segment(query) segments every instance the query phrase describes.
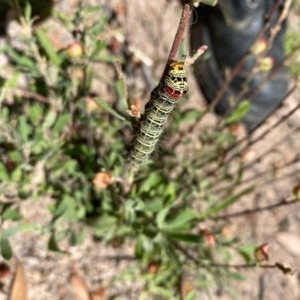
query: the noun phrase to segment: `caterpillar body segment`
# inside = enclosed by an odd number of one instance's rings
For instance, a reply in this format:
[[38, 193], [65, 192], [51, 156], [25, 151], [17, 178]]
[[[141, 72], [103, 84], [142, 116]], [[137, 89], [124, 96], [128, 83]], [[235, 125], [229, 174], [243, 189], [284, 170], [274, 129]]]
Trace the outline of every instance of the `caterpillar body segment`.
[[163, 128], [169, 115], [178, 101], [187, 93], [188, 89], [187, 77], [184, 62], [176, 61], [171, 61], [168, 66], [167, 70], [158, 86], [152, 91], [150, 100], [146, 106], [144, 114], [141, 121], [140, 127], [135, 140], [133, 149], [131, 153], [131, 163], [133, 167], [138, 168], [147, 161], [154, 150], [159, 138], [163, 132]]

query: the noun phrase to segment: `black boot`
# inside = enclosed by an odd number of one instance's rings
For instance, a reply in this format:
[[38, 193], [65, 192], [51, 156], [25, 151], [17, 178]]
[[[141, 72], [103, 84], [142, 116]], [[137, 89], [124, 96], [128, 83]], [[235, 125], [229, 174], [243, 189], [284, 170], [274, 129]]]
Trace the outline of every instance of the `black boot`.
[[[278, 34], [264, 57], [270, 57], [264, 61], [271, 62], [270, 69], [264, 71], [256, 65], [258, 60], [255, 54], [250, 53], [250, 49], [264, 25], [276, 1], [272, 0], [221, 0], [216, 7], [200, 5], [194, 13], [191, 31], [191, 51], [194, 52], [200, 45], [206, 44], [211, 57], [205, 60], [199, 60], [195, 63], [194, 72], [200, 87], [208, 103], [211, 103], [225, 80], [225, 75], [235, 68], [242, 58], [247, 54], [245, 62], [215, 107], [216, 113], [223, 116], [228, 114], [235, 108], [239, 101], [246, 99], [250, 101], [251, 105], [249, 111], [241, 120], [249, 132], [253, 131], [260, 124], [275, 110], [284, 99], [288, 89], [288, 77], [287, 70], [283, 67], [279, 70], [264, 83], [265, 79], [279, 66], [284, 59], [282, 40], [286, 25], [284, 21]], [[270, 35], [270, 28], [258, 37], [262, 44], [267, 42]], [[277, 21], [282, 8], [281, 5], [271, 19], [271, 28]]]

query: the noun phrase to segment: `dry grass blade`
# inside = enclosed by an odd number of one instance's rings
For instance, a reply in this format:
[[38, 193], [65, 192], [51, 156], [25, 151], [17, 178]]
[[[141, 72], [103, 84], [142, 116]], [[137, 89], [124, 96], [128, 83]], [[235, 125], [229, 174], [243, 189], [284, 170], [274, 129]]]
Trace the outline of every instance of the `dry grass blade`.
[[24, 270], [22, 266], [18, 261], [17, 263], [17, 267], [14, 279], [13, 278], [12, 284], [10, 290], [9, 296], [9, 300], [26, 300], [28, 299], [27, 294], [27, 284]]
[[91, 300], [91, 296], [89, 288], [86, 283], [81, 277], [76, 274], [72, 274], [70, 281], [74, 295], [76, 300]]

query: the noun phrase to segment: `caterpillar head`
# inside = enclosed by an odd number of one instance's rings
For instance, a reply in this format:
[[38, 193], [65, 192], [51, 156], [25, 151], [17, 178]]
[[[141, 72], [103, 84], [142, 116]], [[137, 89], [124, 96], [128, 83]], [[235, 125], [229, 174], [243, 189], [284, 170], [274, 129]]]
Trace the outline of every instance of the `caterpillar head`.
[[188, 86], [186, 72], [184, 62], [178, 61], [172, 61], [169, 65], [163, 81], [164, 87], [165, 92], [172, 98], [176, 99], [180, 98], [185, 95], [188, 91]]

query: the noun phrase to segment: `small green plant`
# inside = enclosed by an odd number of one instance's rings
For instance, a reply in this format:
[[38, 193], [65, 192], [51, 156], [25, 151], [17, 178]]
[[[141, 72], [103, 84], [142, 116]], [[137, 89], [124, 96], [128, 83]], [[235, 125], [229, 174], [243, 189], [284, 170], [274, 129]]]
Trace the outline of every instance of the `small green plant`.
[[[165, 139], [147, 165], [139, 169], [129, 187], [124, 176], [128, 163], [127, 158], [134, 133], [131, 117], [126, 113], [127, 105], [115, 71], [115, 61], [127, 63], [124, 57], [113, 55], [110, 47], [104, 37], [109, 27], [109, 19], [102, 7], [88, 7], [81, 5], [71, 17], [58, 14], [56, 18], [64, 29], [73, 34], [73, 42], [58, 52], [44, 27], [32, 28], [30, 6], [27, 6], [22, 22], [21, 49], [8, 44], [0, 51], [10, 60], [6, 67], [6, 76], [1, 78], [0, 113], [0, 177], [1, 255], [7, 259], [11, 259], [12, 251], [9, 239], [12, 235], [25, 230], [34, 230], [49, 236], [49, 250], [65, 252], [61, 242], [68, 240], [70, 246], [82, 242], [87, 230], [108, 243], [124, 244], [129, 241], [134, 242], [136, 260], [133, 268], [114, 280], [122, 280], [122, 276], [134, 280], [138, 277], [144, 286], [140, 298], [159, 297], [166, 299], [178, 299], [183, 282], [192, 282], [193, 287], [185, 299], [197, 299], [197, 289], [205, 290], [215, 283], [226, 287], [230, 280], [243, 280], [242, 276], [231, 269], [239, 256], [245, 267], [254, 267], [261, 263], [254, 255], [255, 246], [252, 245], [251, 252], [239, 247], [239, 239], [226, 234], [226, 225], [215, 220], [221, 220], [228, 208], [253, 192], [260, 177], [244, 185], [242, 177], [247, 167], [239, 155], [246, 149], [238, 144], [234, 132], [230, 126], [242, 118], [250, 105], [246, 100], [218, 127], [202, 125], [201, 132], [195, 131], [196, 125], [202, 124], [205, 112], [177, 109], [166, 129]], [[48, 208], [53, 218], [45, 227], [32, 224], [23, 218], [20, 208], [21, 201], [32, 201], [49, 196], [52, 200]], [[104, 81], [112, 95], [110, 102], [94, 86]], [[97, 71], [99, 65], [113, 75], [108, 78]], [[236, 149], [234, 161], [226, 160], [231, 149]], [[183, 276], [191, 276], [192, 280], [183, 280]]]

